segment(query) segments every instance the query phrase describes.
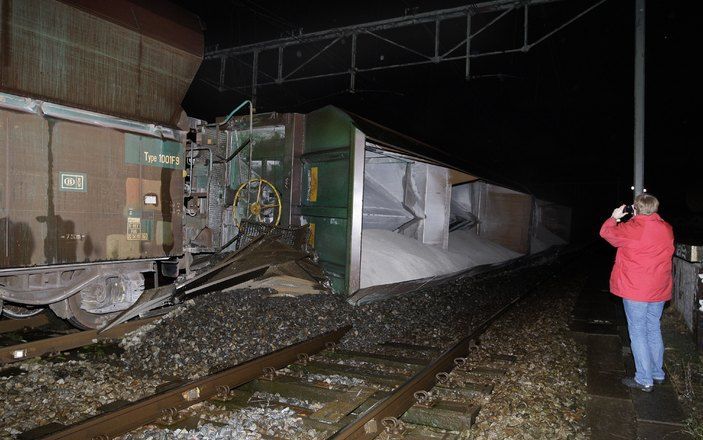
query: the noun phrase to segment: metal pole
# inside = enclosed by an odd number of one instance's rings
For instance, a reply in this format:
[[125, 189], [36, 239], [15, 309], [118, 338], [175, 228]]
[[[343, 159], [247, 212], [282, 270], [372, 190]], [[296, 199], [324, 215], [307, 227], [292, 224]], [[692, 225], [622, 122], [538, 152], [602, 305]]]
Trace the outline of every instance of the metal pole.
[[224, 85], [226, 69], [226, 64], [227, 58], [223, 55], [220, 59], [220, 63], [219, 86], [219, 90], [220, 92], [224, 91]]
[[433, 61], [438, 63], [440, 59], [439, 56], [440, 32], [440, 20], [439, 18], [435, 20], [434, 49], [434, 54]]
[[258, 63], [259, 51], [254, 51], [253, 54], [252, 75], [251, 92], [251, 106], [256, 106], [257, 102], [258, 73]]
[[523, 46], [523, 50], [526, 51], [529, 49], [529, 41], [528, 37], [529, 31], [529, 5], [525, 3], [524, 8], [524, 21]]
[[465, 79], [467, 82], [470, 78], [470, 66], [471, 60], [470, 62], [471, 39], [471, 17], [472, 19], [471, 13], [468, 13], [466, 19], [466, 32], [465, 63]]
[[278, 49], [278, 64], [277, 77], [276, 82], [280, 84], [283, 80], [283, 52], [284, 48], [285, 47], [281, 46]]
[[357, 40], [357, 33], [352, 34], [351, 49], [351, 57], [350, 80], [350, 93], [355, 93], [356, 77], [356, 62]]
[[645, 115], [644, 111], [645, 101], [645, 0], [636, 0], [635, 15], [635, 61], [634, 84], [634, 190], [635, 196], [641, 194], [644, 188], [644, 123]]

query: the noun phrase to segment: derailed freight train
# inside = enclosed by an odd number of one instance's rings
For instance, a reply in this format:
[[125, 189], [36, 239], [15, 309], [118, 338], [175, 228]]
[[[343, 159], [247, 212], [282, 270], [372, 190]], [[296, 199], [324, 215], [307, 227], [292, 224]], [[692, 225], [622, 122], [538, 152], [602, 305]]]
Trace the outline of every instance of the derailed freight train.
[[404, 291], [462, 273], [473, 267], [510, 260], [568, 241], [570, 214], [568, 208], [537, 200], [532, 196], [495, 185], [432, 160], [429, 146], [331, 106], [308, 114], [261, 114], [226, 118], [212, 125], [185, 117], [179, 105], [202, 59], [203, 39], [197, 18], [162, 2], [90, 2], [78, 0], [3, 2], [0, 19], [0, 39], [3, 43], [0, 70], [0, 305], [5, 316], [21, 318], [50, 307], [56, 314], [82, 327], [99, 328], [162, 284], [184, 279], [199, 254], [217, 259], [235, 249], [245, 227], [256, 232], [256, 225], [306, 226], [309, 240], [335, 291], [361, 302], [381, 292]]

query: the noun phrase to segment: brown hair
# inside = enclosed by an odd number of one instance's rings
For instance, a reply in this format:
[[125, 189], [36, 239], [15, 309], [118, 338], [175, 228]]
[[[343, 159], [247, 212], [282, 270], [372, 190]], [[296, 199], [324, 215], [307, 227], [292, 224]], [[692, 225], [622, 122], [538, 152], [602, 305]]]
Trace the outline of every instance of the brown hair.
[[651, 195], [647, 194], [641, 194], [636, 196], [634, 200], [634, 206], [636, 210], [637, 214], [646, 215], [650, 215], [657, 212], [659, 206], [659, 202], [657, 198]]

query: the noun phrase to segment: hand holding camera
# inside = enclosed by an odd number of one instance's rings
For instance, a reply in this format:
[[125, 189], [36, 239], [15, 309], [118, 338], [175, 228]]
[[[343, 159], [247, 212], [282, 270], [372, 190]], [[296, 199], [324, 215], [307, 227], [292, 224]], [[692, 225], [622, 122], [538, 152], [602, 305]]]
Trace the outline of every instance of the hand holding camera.
[[618, 221], [619, 221], [624, 217], [628, 215], [634, 215], [634, 209], [633, 205], [627, 205], [623, 204], [617, 208], [613, 211], [611, 216]]

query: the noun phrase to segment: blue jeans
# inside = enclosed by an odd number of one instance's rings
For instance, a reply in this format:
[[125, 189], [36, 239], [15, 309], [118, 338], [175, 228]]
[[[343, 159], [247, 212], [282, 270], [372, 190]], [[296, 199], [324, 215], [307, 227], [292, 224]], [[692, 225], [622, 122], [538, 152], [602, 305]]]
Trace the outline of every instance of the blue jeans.
[[660, 321], [665, 301], [657, 302], [645, 302], [623, 299], [624, 308], [628, 324], [628, 329], [631, 342], [631, 350], [634, 358], [636, 370], [635, 380], [643, 386], [652, 386], [654, 379], [662, 380], [666, 377], [663, 368], [664, 347], [660, 327]]

